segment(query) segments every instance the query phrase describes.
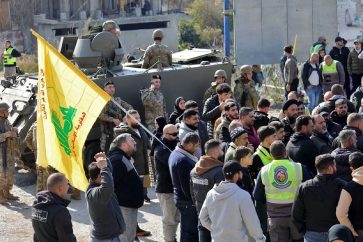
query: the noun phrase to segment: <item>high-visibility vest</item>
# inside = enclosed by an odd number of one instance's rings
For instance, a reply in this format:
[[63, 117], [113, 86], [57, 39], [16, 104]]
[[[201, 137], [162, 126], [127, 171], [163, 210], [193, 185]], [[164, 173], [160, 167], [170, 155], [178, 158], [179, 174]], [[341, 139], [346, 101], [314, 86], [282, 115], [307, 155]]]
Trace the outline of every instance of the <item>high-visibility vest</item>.
[[4, 51], [4, 65], [12, 65], [16, 63], [16, 57], [9, 58], [10, 55], [12, 54], [13, 48], [9, 48], [5, 50]]
[[255, 153], [256, 154], [259, 156], [264, 166], [272, 162], [273, 159], [268, 151], [261, 145], [259, 145]]
[[261, 170], [261, 178], [263, 183], [265, 187], [266, 201], [270, 203], [279, 204], [286, 204], [293, 203], [298, 188], [302, 181], [302, 167], [300, 163], [296, 163], [289, 160], [273, 160], [271, 163], [265, 166]]
[[331, 64], [331, 65], [328, 66], [324, 61], [322, 64], [322, 74], [330, 74], [337, 73], [337, 61], [333, 60]]

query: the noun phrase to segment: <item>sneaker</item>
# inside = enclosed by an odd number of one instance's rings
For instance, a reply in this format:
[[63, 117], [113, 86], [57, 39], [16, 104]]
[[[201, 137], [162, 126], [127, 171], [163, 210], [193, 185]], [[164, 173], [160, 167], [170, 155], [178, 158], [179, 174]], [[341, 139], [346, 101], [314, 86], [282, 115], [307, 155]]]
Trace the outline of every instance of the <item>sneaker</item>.
[[148, 203], [152, 203], [151, 202], [150, 198], [146, 195], [144, 197], [144, 201]]

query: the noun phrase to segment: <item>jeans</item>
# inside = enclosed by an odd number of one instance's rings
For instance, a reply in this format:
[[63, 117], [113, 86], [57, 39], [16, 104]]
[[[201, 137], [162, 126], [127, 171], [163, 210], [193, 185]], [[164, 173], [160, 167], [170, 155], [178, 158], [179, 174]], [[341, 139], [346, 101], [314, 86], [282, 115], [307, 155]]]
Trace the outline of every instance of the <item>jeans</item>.
[[328, 241], [328, 233], [326, 232], [322, 232], [306, 231], [305, 235], [304, 236], [304, 242], [324, 242]]
[[137, 220], [137, 215], [138, 209], [125, 207], [120, 206], [121, 210], [125, 223], [126, 227], [125, 231], [120, 237], [121, 241], [124, 242], [133, 242], [135, 238], [136, 234]]
[[198, 224], [198, 219], [197, 212], [195, 206], [189, 205], [179, 205], [178, 203], [177, 207], [179, 211], [181, 216], [180, 237], [180, 242], [198, 242], [199, 238], [198, 237], [198, 228], [197, 230]]
[[210, 242], [212, 241], [211, 236], [211, 234], [209, 230], [204, 227], [200, 224], [198, 225], [199, 241], [200, 242]]
[[162, 212], [163, 233], [164, 239], [167, 242], [174, 242], [176, 238], [176, 233], [178, 225], [180, 221], [180, 215], [175, 205], [173, 193], [156, 193], [156, 195], [159, 201]]
[[308, 105], [307, 105], [310, 112], [311, 113], [314, 108], [319, 104], [320, 100], [321, 87], [319, 86], [313, 86], [311, 87], [306, 89], [305, 91], [308, 97], [308, 101], [309, 101]]
[[121, 242], [121, 241], [118, 237], [114, 237], [116, 238], [110, 239], [102, 240], [94, 238], [90, 238], [90, 241], [88, 242]]

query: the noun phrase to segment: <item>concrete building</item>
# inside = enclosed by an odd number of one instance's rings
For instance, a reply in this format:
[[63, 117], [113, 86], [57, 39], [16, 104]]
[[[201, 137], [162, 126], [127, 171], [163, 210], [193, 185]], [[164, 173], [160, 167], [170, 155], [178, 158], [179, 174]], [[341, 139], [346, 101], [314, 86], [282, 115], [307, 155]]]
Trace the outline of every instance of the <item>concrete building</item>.
[[100, 26], [105, 20], [112, 19], [119, 25], [121, 32], [121, 36], [120, 40], [125, 53], [137, 54], [142, 55], [138, 48], [144, 49], [152, 42], [151, 35], [153, 30], [157, 28], [163, 29], [165, 36], [164, 43], [176, 52], [178, 45], [178, 20], [188, 18], [182, 11], [182, 1], [178, 0], [60, 0], [56, 1], [52, 0], [0, 0], [0, 41], [7, 39], [13, 40], [15, 46], [21, 51], [34, 52], [36, 44], [29, 30], [31, 27], [35, 30], [55, 46], [57, 46], [61, 37], [67, 35], [79, 35], [88, 34], [90, 29], [96, 26]]

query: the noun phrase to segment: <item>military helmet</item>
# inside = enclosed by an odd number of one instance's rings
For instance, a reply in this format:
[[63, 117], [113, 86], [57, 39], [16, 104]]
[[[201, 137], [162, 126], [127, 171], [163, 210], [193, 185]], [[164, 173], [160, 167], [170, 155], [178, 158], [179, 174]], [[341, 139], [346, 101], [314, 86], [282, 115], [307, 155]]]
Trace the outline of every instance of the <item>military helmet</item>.
[[243, 65], [243, 67], [242, 65], [240, 69], [241, 75], [245, 74], [249, 72], [252, 72], [252, 67], [249, 65]]
[[214, 77], [222, 77], [227, 78], [226, 72], [225, 71], [220, 69], [221, 70], [217, 70], [214, 75]]
[[162, 39], [164, 35], [162, 30], [161, 29], [157, 29], [153, 31], [152, 37], [153, 39], [158, 38]]
[[103, 28], [103, 30], [108, 31], [112, 30], [110, 29], [115, 29], [117, 28], [117, 24], [112, 20], [108, 20], [104, 22], [102, 26]]
[[1, 102], [0, 105], [0, 112], [2, 112], [7, 111], [10, 107], [7, 103], [3, 102]]

